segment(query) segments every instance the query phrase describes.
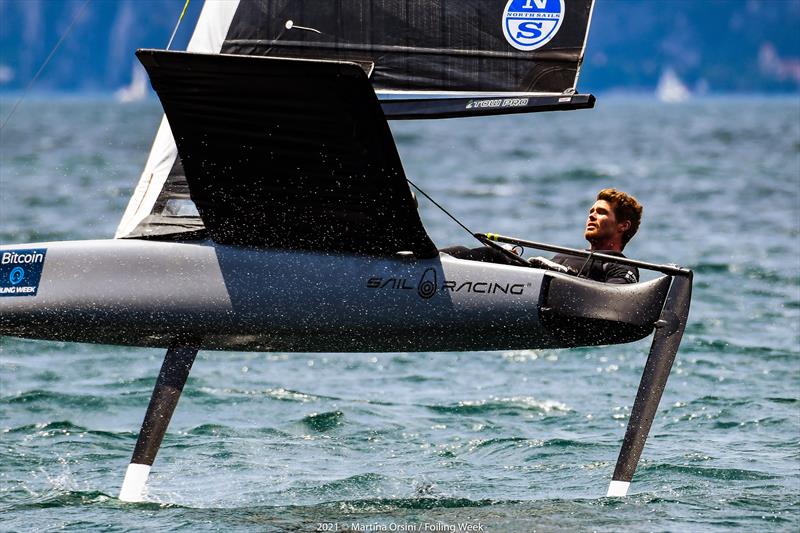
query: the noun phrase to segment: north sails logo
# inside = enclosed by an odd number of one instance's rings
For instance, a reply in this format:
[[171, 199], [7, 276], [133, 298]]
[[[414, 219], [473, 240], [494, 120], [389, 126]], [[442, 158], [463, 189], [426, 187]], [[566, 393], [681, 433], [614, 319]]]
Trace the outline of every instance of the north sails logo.
[[544, 46], [557, 34], [564, 18], [564, 0], [509, 0], [503, 12], [502, 21], [503, 34], [510, 45], [519, 50], [532, 51]]

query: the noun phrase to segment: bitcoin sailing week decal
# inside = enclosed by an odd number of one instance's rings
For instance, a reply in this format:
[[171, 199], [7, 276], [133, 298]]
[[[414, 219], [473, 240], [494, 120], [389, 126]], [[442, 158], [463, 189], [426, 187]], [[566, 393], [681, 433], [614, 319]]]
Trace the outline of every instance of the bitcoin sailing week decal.
[[20, 250], [6, 251], [0, 250], [0, 296], [36, 296], [47, 249], [24, 249]]
[[533, 51], [547, 44], [558, 32], [564, 17], [564, 0], [509, 0], [503, 13], [502, 22], [503, 33], [506, 39], [514, 48], [525, 51]]

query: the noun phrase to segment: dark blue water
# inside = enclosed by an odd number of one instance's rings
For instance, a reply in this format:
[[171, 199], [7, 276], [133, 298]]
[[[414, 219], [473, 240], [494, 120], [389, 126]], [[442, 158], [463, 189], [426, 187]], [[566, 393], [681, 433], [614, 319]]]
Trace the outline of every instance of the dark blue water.
[[[604, 498], [650, 342], [586, 349], [461, 353], [323, 354], [200, 353], [153, 470], [146, 504], [122, 504], [116, 497], [163, 354], [158, 350], [0, 339], [0, 509], [3, 531], [87, 530], [278, 531], [356, 530], [455, 531], [468, 525], [488, 531], [729, 531], [798, 531], [800, 516], [800, 98], [709, 100], [676, 105], [601, 99], [596, 110], [522, 116], [392, 124], [407, 174], [475, 231], [490, 231], [578, 247], [587, 210], [599, 188], [612, 186], [631, 192], [646, 206], [642, 228], [625, 253], [644, 260], [680, 263], [697, 272], [690, 323], [628, 499]], [[160, 117], [157, 103], [122, 105], [104, 101], [25, 101], [0, 137], [0, 243], [111, 237], [139, 174]], [[463, 231], [421, 199], [421, 215], [438, 245], [472, 244]], [[0, 109], [4, 117], [12, 102], [3, 99]]]

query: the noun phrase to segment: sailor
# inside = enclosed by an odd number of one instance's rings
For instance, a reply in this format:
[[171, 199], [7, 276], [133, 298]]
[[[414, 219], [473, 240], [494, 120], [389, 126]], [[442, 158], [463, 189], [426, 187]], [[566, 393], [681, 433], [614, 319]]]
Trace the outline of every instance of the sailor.
[[[590, 245], [589, 251], [615, 256], [626, 257], [621, 253], [625, 246], [636, 233], [640, 224], [643, 208], [633, 196], [611, 188], [600, 190], [589, 212], [585, 228], [584, 236]], [[639, 282], [639, 273], [637, 268], [599, 259], [592, 257], [588, 258], [564, 254], [558, 254], [550, 260], [538, 256], [528, 259], [532, 266], [566, 273], [602, 282], [622, 284]]]

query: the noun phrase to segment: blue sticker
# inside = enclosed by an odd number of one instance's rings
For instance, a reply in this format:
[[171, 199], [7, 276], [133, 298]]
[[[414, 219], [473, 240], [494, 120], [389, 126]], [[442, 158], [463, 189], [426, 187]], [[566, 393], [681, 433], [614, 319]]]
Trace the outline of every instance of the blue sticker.
[[525, 51], [533, 51], [547, 44], [557, 33], [564, 18], [564, 0], [508, 0], [502, 18], [502, 26], [504, 35], [509, 44], [517, 49]]
[[36, 296], [46, 255], [46, 249], [19, 249], [15, 250], [0, 250], [0, 296]]

